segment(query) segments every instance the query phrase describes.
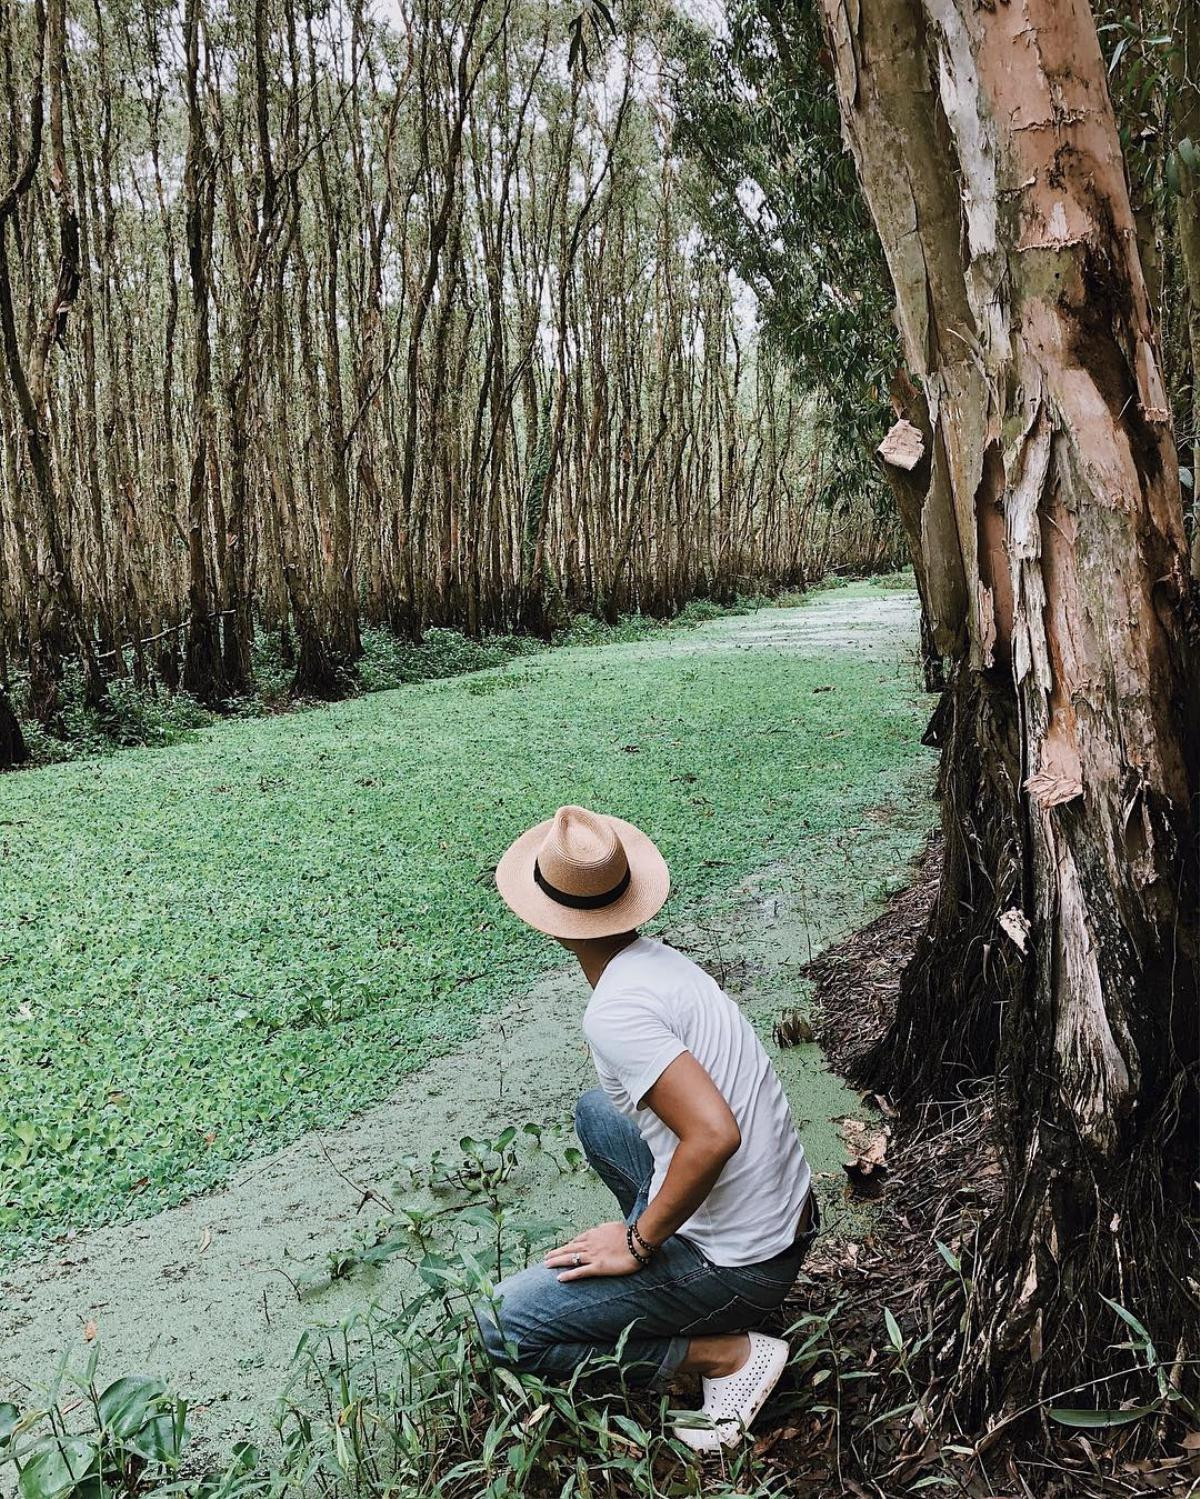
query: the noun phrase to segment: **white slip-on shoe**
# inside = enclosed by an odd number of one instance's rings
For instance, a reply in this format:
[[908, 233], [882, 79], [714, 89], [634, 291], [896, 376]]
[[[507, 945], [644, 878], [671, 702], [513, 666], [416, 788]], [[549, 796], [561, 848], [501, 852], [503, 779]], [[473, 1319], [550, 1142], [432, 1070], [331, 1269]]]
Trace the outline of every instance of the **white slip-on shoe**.
[[749, 1356], [741, 1368], [729, 1376], [702, 1380], [704, 1400], [696, 1417], [704, 1418], [707, 1424], [675, 1427], [673, 1435], [697, 1451], [716, 1451], [721, 1445], [733, 1446], [738, 1443], [776, 1386], [788, 1362], [788, 1345], [780, 1339], [752, 1332], [748, 1334], [750, 1347]]

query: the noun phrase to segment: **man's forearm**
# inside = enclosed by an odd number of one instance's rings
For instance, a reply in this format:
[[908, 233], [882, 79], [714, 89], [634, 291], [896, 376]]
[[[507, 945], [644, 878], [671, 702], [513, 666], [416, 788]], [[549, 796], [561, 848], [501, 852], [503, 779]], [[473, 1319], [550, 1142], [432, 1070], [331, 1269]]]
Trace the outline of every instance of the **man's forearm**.
[[638, 1232], [654, 1247], [666, 1240], [697, 1211], [712, 1190], [732, 1152], [723, 1148], [715, 1149], [710, 1142], [681, 1139], [673, 1155], [661, 1188], [637, 1221]]

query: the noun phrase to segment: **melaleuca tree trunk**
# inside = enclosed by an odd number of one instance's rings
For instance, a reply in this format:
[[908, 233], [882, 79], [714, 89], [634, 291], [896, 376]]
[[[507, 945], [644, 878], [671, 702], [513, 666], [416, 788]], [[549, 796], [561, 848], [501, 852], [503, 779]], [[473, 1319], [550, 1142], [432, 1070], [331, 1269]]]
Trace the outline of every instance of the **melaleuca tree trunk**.
[[[33, 716], [48, 726], [59, 720], [61, 666], [74, 645], [83, 677], [85, 703], [94, 708], [103, 705], [107, 688], [65, 539], [65, 487], [55, 465], [53, 436], [62, 419], [54, 395], [52, 354], [63, 343], [80, 284], [80, 221], [66, 164], [65, 97], [68, 20], [64, 2], [33, 5], [33, 78], [28, 101], [28, 136], [24, 142], [10, 139], [4, 181], [0, 181], [0, 347], [22, 429], [23, 494], [13, 511], [29, 506], [29, 516], [18, 519], [20, 553], [28, 585], [29, 609], [25, 630], [28, 644], [29, 706]], [[57, 270], [52, 297], [34, 325], [29, 312], [19, 310], [8, 244], [10, 220], [19, 264], [21, 256], [23, 206], [30, 201], [43, 155], [43, 133], [48, 125], [49, 188], [57, 222]], [[11, 727], [5, 737], [14, 744]]]
[[1187, 293], [1186, 318], [1187, 345], [1191, 365], [1192, 511], [1191, 564], [1193, 577], [1200, 580], [1200, 160], [1196, 157], [1200, 146], [1200, 16], [1194, 3], [1180, 6], [1179, 29], [1171, 55], [1175, 84], [1174, 98], [1174, 129], [1180, 177], [1177, 214], [1180, 260]]
[[844, 128], [889, 264], [909, 369], [928, 406], [915, 525], [924, 591], [939, 649], [954, 658], [954, 680], [933, 728], [941, 747], [946, 866], [938, 907], [904, 983], [895, 1029], [869, 1062], [873, 1073], [909, 1099], [948, 1098], [957, 1083], [993, 1072], [1007, 1181], [1003, 1211], [979, 1236], [958, 1381], [983, 1407], [1059, 1389], [1115, 1368], [1105, 1348], [1127, 1334], [1101, 1293], [1142, 1318], [1169, 1362], [1181, 1345], [1196, 1351], [1195, 1239], [1187, 1221], [1196, 1158], [1197, 690], [1188, 637], [1194, 630], [1176, 455], [1118, 140], [1093, 18], [1084, 0], [823, 0]]

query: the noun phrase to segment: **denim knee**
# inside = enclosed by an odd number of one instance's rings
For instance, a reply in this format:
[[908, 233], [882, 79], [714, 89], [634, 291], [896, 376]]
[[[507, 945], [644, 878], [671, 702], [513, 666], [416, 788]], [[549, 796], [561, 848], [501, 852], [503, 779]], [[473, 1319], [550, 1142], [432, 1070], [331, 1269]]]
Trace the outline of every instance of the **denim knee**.
[[506, 1344], [505, 1334], [498, 1318], [495, 1304], [487, 1301], [478, 1301], [473, 1303], [471, 1309], [477, 1325], [481, 1342], [485, 1352], [493, 1363], [509, 1367], [514, 1364], [510, 1349]]
[[548, 1340], [539, 1310], [538, 1283], [547, 1280], [554, 1283], [554, 1274], [539, 1267], [530, 1267], [507, 1277], [496, 1285], [490, 1298], [479, 1298], [473, 1302], [472, 1307], [484, 1349], [493, 1362], [514, 1369], [530, 1369]]

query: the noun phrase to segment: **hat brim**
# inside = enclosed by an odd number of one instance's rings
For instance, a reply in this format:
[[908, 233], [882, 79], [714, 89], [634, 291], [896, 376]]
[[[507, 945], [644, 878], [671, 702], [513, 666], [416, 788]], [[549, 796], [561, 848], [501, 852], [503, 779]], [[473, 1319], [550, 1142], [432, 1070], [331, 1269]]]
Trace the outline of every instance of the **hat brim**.
[[623, 894], [610, 905], [585, 911], [562, 905], [544, 892], [534, 881], [534, 866], [540, 849], [554, 821], [550, 818], [525, 832], [509, 847], [496, 868], [495, 879], [500, 895], [519, 918], [537, 930], [551, 936], [572, 939], [610, 936], [630, 931], [652, 918], [662, 907], [670, 891], [670, 876], [665, 860], [650, 838], [635, 826], [616, 817], [606, 817], [624, 846], [630, 869], [630, 884]]

